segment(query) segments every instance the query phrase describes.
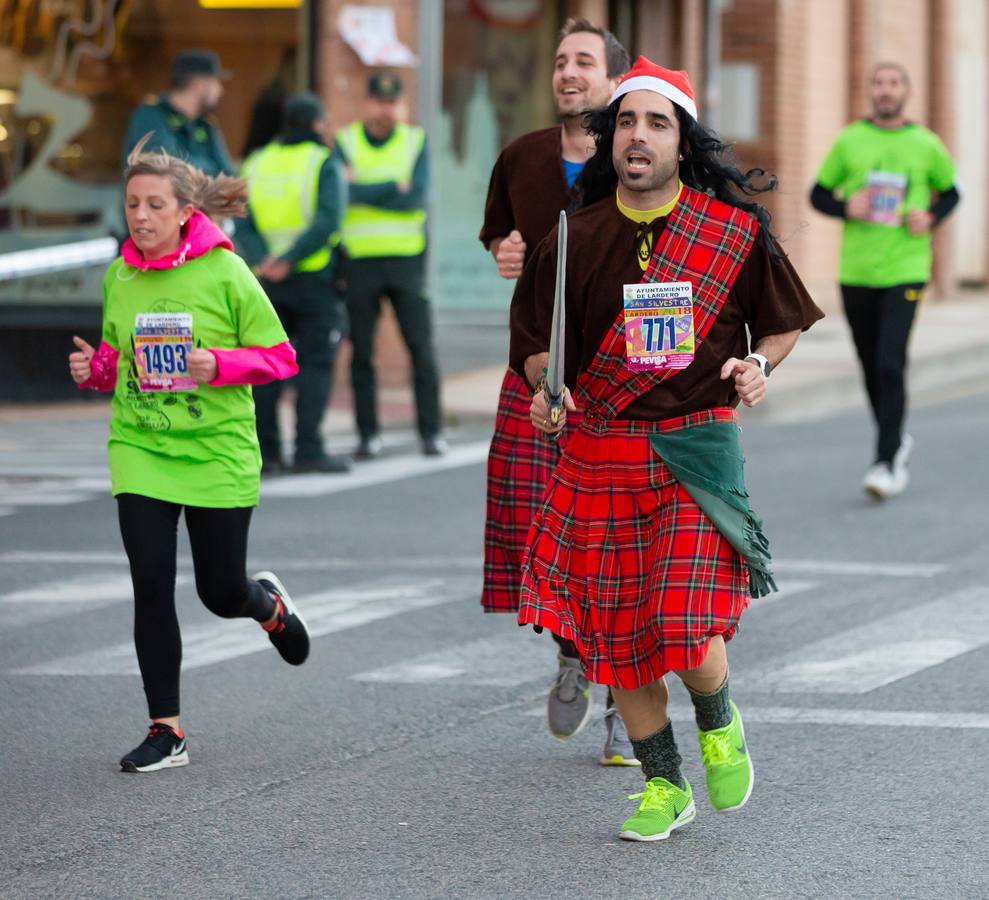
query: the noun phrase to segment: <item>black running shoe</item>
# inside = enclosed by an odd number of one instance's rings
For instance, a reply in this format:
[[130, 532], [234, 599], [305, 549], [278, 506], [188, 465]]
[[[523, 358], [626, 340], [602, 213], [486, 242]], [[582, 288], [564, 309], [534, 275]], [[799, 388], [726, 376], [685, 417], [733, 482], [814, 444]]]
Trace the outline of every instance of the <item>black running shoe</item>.
[[124, 772], [137, 773], [146, 773], [168, 768], [188, 765], [189, 761], [185, 736], [180, 736], [168, 725], [161, 723], [151, 723], [148, 735], [142, 743], [119, 761]]
[[292, 665], [301, 665], [308, 657], [310, 646], [309, 632], [305, 623], [281, 582], [272, 572], [264, 571], [253, 576], [254, 580], [261, 584], [275, 600], [278, 605], [278, 619], [274, 628], [268, 632], [269, 639], [285, 661]]

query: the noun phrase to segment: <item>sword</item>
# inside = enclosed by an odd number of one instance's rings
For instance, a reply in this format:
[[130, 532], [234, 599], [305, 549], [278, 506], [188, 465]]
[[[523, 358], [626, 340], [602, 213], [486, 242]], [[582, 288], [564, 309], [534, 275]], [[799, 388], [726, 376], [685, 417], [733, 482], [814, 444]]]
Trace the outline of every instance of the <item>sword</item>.
[[550, 424], [557, 425], [561, 417], [564, 387], [565, 337], [566, 314], [565, 309], [567, 246], [567, 214], [561, 210], [558, 229], [556, 278], [548, 364], [546, 378], [546, 392], [549, 403]]

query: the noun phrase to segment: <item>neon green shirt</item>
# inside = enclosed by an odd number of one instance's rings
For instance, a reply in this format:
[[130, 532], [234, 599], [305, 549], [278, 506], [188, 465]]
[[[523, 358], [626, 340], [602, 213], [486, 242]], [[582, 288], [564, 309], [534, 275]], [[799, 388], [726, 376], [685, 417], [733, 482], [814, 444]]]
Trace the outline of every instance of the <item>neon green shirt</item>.
[[221, 508], [254, 506], [258, 503], [260, 460], [252, 392], [250, 385], [200, 386], [190, 391], [140, 391], [134, 341], [137, 315], [151, 313], [191, 313], [194, 346], [221, 349], [276, 345], [288, 339], [264, 291], [241, 258], [219, 246], [173, 269], [141, 271], [116, 259], [104, 277], [103, 341], [120, 351], [108, 445], [113, 494], [132, 493], [184, 505]]
[[845, 199], [868, 186], [875, 221], [845, 219], [841, 248], [839, 280], [842, 284], [871, 287], [929, 282], [931, 269], [931, 233], [911, 235], [904, 224], [908, 211], [930, 209], [932, 191], [943, 192], [951, 188], [955, 178], [955, 165], [942, 142], [933, 132], [914, 123], [895, 129], [884, 129], [864, 119], [849, 125], [840, 133], [821, 166], [816, 180], [826, 189], [839, 192]]

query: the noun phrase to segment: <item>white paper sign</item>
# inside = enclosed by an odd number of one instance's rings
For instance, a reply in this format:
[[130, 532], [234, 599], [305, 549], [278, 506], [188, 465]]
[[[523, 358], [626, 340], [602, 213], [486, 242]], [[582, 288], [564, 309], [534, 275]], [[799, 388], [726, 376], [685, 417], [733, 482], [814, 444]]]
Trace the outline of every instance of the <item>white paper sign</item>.
[[413, 67], [418, 65], [418, 59], [397, 37], [394, 11], [389, 8], [346, 5], [341, 10], [338, 23], [341, 36], [354, 50], [366, 66], [388, 66]]

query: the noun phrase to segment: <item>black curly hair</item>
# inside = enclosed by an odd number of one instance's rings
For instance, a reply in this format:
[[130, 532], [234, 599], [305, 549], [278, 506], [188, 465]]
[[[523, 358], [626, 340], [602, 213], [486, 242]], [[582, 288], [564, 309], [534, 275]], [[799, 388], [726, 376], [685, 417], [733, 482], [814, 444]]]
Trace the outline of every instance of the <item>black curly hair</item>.
[[[764, 206], [747, 198], [771, 191], [777, 186], [777, 178], [760, 168], [753, 168], [743, 172], [738, 165], [731, 146], [723, 142], [716, 133], [700, 124], [678, 105], [673, 104], [680, 128], [680, 152], [683, 157], [679, 167], [679, 177], [684, 184], [753, 215], [760, 224], [759, 236], [773, 257], [782, 255], [775, 236], [771, 230], [771, 215]], [[579, 207], [585, 207], [614, 193], [619, 181], [612, 159], [613, 140], [621, 97], [607, 107], [587, 113], [584, 120], [585, 128], [594, 136], [597, 147], [595, 154], [588, 160], [578, 180], [575, 193], [579, 196]]]

